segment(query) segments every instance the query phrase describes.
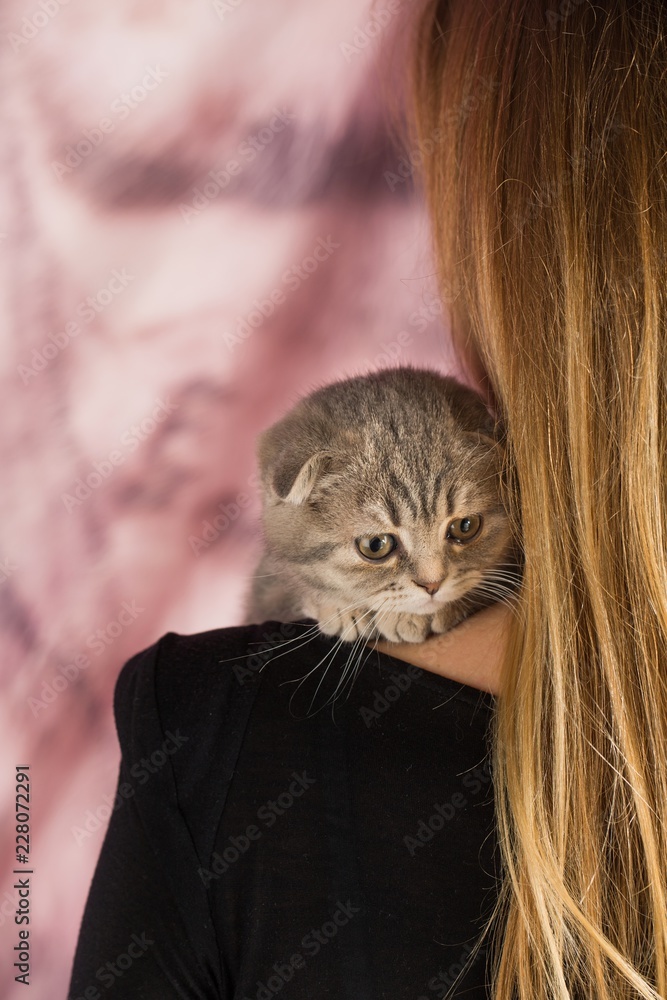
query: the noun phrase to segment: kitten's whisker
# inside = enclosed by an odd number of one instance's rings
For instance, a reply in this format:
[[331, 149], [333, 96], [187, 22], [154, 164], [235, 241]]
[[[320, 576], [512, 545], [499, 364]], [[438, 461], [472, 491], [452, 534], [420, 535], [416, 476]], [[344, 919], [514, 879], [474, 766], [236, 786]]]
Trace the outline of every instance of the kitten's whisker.
[[[496, 583], [506, 585], [508, 589], [518, 589], [521, 582], [521, 575], [507, 571], [494, 569], [489, 569], [484, 571], [477, 584], [473, 585], [476, 587], [487, 582]], [[462, 583], [466, 582], [464, 577]]]
[[[341, 679], [334, 695], [334, 700], [339, 691], [342, 693], [345, 689], [346, 683], [349, 686], [348, 697], [351, 692], [354, 681], [359, 672], [361, 659], [366, 642], [366, 635], [372, 633], [373, 628], [377, 626], [377, 611], [368, 610], [372, 611], [372, 616], [356, 641], [351, 652], [342, 674]], [[360, 657], [355, 665], [354, 658], [358, 651]]]
[[519, 581], [506, 578], [490, 577], [481, 582], [487, 582], [499, 585], [505, 587], [510, 590], [517, 591], [519, 590]]
[[[383, 610], [383, 606], [381, 605], [378, 616], [375, 621], [376, 633], [373, 646], [369, 648], [369, 655], [375, 651], [376, 651], [378, 643], [383, 637], [380, 627], [383, 619], [393, 612], [391, 606], [385, 610]], [[368, 659], [367, 655], [366, 659]]]
[[334, 656], [342, 644], [342, 640], [338, 639], [337, 640], [333, 647], [325, 653], [317, 664], [301, 678], [289, 679], [281, 683], [281, 685], [298, 682], [298, 687], [293, 693], [290, 699], [290, 705], [292, 699], [299, 689], [309, 676], [317, 670], [330, 656]]
[[[306, 634], [318, 632], [317, 626], [306, 626], [306, 632], [285, 641], [272, 648], [281, 648], [282, 646], [289, 645], [302, 639]], [[216, 662], [220, 663], [225, 663], [239, 660], [255, 654], [251, 651], [243, 657], [235, 656], [221, 659]], [[247, 646], [266, 644], [267, 640], [265, 638], [253, 642], [249, 642]], [[264, 623], [253, 623], [252, 624], [260, 625]], [[286, 623], [278, 623], [281, 624], [288, 624]]]
[[500, 590], [496, 587], [484, 586], [476, 587], [474, 593], [470, 596], [477, 597], [475, 596], [494, 597], [507, 603], [509, 603], [512, 594], [505, 590]]
[[350, 649], [347, 660], [342, 670], [336, 690], [333, 695], [331, 700], [335, 701], [337, 695], [344, 690], [346, 682], [350, 675], [353, 661], [359, 647], [363, 642], [363, 638], [368, 628], [372, 628], [374, 618], [372, 616], [365, 625]]
[[[289, 652], [293, 652], [308, 644], [316, 634], [321, 633], [320, 626], [334, 620], [340, 612], [336, 612], [335, 614], [313, 626], [308, 626], [306, 632], [299, 636], [284, 641], [271, 649], [271, 655], [267, 662], [277, 659]], [[285, 646], [292, 646], [292, 649], [287, 649], [275, 656], [273, 654], [273, 649], [280, 649]], [[342, 611], [353, 609], [363, 606], [351, 604], [347, 608], [343, 608]], [[305, 642], [301, 642], [298, 646], [291, 645], [303, 639], [304, 635], [308, 637]], [[263, 664], [260, 670], [264, 668], [268, 664]]]
[[[317, 625], [307, 627], [307, 631], [291, 639], [287, 639], [273, 647], [271, 647], [269, 660], [277, 659], [284, 655], [288, 652], [292, 652], [305, 646], [316, 636], [319, 631]], [[284, 652], [274, 656], [274, 651], [292, 645], [292, 649], [285, 649]], [[301, 644], [294, 646], [292, 644], [298, 642]], [[305, 637], [305, 641], [301, 642], [302, 641]], [[267, 664], [264, 664], [261, 669]]]
[[473, 596], [481, 592], [490, 594], [492, 593], [517, 601], [517, 596], [515, 590], [512, 588], [508, 588], [500, 584], [490, 583], [486, 582], [479, 585], [479, 587], [474, 589]]
[[[267, 657], [267, 661], [259, 667], [259, 673], [270, 663], [289, 653], [296, 651], [311, 643], [316, 637], [316, 628], [308, 637], [305, 641], [296, 646], [286, 649], [274, 656], [272, 649]], [[281, 647], [288, 644], [287, 642], [280, 645]], [[298, 640], [290, 640], [294, 642]]]
[[517, 610], [517, 601], [513, 599], [514, 595], [509, 592], [489, 586], [481, 585], [465, 596], [473, 599], [476, 597], [491, 597], [495, 603], [501, 603], [513, 610]]
[[288, 572], [287, 568], [282, 570], [278, 570], [274, 572], [270, 573], [258, 574], [253, 574], [253, 580], [261, 579], [283, 575]]
[[[317, 626], [307, 626], [306, 631], [295, 637], [276, 644], [267, 650], [267, 662], [261, 665], [258, 672], [261, 672], [268, 663], [275, 659], [301, 648], [311, 642], [318, 631]], [[285, 651], [275, 656], [275, 650], [284, 648], [282, 647], [292, 647], [283, 650]], [[262, 643], [267, 644], [265, 639], [249, 645], [259, 645]], [[260, 655], [251, 652], [246, 655]], [[300, 645], [293, 645], [298, 642]]]
[[513, 572], [509, 569], [503, 569], [499, 567], [494, 567], [485, 571], [485, 576], [500, 578], [518, 582], [520, 581], [522, 575], [517, 569]]
[[480, 586], [494, 587], [507, 593], [510, 593], [514, 590], [511, 586], [501, 581], [487, 579], [480, 581], [479, 587]]
[[327, 702], [332, 704], [332, 719], [335, 723], [335, 706], [338, 700], [342, 700], [343, 693], [347, 685], [349, 689], [347, 697], [349, 697], [354, 679], [354, 662], [353, 658], [356, 654], [356, 651], [359, 647], [359, 639], [357, 639], [352, 650], [349, 655], [342, 673], [335, 690]]
[[358, 661], [354, 666], [348, 682], [349, 691], [348, 689], [347, 699], [349, 698], [355, 681], [369, 657], [373, 651], [372, 649], [368, 648], [366, 655], [362, 660], [364, 648], [367, 648], [365, 641], [361, 647], [360, 645]]
[[520, 581], [508, 575], [490, 574], [485, 574], [481, 582], [489, 581], [490, 582], [496, 582], [504, 585], [517, 587]]
[[[325, 668], [317, 688], [311, 700], [308, 711], [307, 717], [310, 717], [312, 707], [316, 696], [329, 668], [335, 660], [337, 654], [345, 641], [343, 637], [338, 637], [334, 645], [327, 656], [320, 661], [320, 664], [330, 657], [330, 661]], [[319, 707], [321, 708], [316, 710], [315, 714], [328, 704], [329, 700]]]
[[[369, 609], [364, 613], [372, 615], [353, 644], [335, 692], [327, 703], [332, 702], [332, 719], [334, 717], [336, 697], [343, 692], [347, 683], [349, 688], [347, 698], [351, 692], [355, 680], [363, 664], [361, 659], [366, 642], [367, 633], [371, 634], [378, 621], [377, 614], [382, 608], [386, 600], [380, 604], [380, 609]], [[359, 655], [355, 664], [355, 657], [358, 651]]]
[[[280, 684], [298, 683], [298, 687], [293, 693], [290, 699], [290, 705], [292, 699], [297, 693], [301, 686], [308, 678], [314, 672], [331, 657], [332, 663], [338, 651], [342, 646], [344, 642], [344, 635], [349, 629], [349, 627], [344, 631], [342, 636], [338, 637], [332, 648], [328, 650], [313, 668], [300, 678], [290, 679]], [[325, 668], [322, 680], [323, 680], [330, 665], [330, 662]], [[360, 605], [349, 605], [348, 608], [353, 608], [360, 607]], [[284, 653], [279, 655], [284, 655]], [[312, 699], [311, 704], [312, 707]]]
[[[364, 665], [376, 647], [381, 634], [378, 630], [378, 625], [381, 620], [388, 612], [382, 611], [383, 605], [382, 603], [370, 621], [368, 626], [370, 633], [375, 629], [377, 633], [374, 647], [369, 647], [366, 641], [366, 628], [359, 638], [358, 642], [359, 654], [356, 664], [352, 663], [347, 682], [349, 687], [347, 698], [351, 694], [352, 688], [356, 679]], [[366, 656], [362, 661], [363, 651], [363, 647], [369, 648]], [[343, 681], [341, 693], [344, 688]]]
[[[340, 642], [336, 645], [339, 647], [344, 640], [344, 635], [357, 625], [357, 621], [353, 619], [353, 621], [344, 631], [340, 637]], [[312, 699], [309, 708], [312, 707], [313, 703], [322, 684], [326, 675], [326, 671], [325, 671], [316, 689]], [[373, 611], [367, 610], [359, 617], [362, 618], [368, 614], [372, 614]], [[354, 644], [353, 646], [350, 655], [352, 655], [354, 648]], [[325, 704], [325, 705], [329, 703], [330, 698]], [[356, 640], [355, 643], [356, 646]]]
[[502, 578], [498, 578], [492, 577], [489, 573], [486, 576], [482, 578], [476, 586], [491, 585], [499, 587], [509, 592], [516, 588], [515, 585], [515, 581], [509, 580]]

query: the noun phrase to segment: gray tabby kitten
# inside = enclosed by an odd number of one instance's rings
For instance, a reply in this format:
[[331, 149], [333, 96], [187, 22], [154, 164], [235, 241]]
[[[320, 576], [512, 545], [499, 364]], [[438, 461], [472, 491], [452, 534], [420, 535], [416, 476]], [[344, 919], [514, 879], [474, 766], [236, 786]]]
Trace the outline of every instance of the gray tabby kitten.
[[443, 633], [483, 606], [505, 598], [518, 583], [517, 562], [506, 512], [499, 493], [501, 450], [493, 420], [478, 395], [454, 380], [429, 370], [401, 367], [340, 381], [314, 391], [259, 437], [258, 456], [263, 497], [264, 554], [253, 578], [246, 622], [316, 620], [322, 633], [348, 641], [381, 637], [396, 642], [419, 642], [432, 633]]

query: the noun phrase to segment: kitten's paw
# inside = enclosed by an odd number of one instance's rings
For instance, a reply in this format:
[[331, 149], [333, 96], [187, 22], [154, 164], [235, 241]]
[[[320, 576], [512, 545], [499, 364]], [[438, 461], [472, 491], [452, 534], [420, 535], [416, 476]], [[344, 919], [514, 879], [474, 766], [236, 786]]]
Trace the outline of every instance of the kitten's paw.
[[311, 616], [317, 620], [319, 629], [323, 634], [332, 637], [338, 637], [346, 642], [353, 642], [363, 634], [368, 637], [372, 631], [371, 626], [372, 616], [370, 612], [361, 610], [352, 611], [346, 610], [340, 610], [334, 605], [318, 607], [317, 614]]
[[431, 615], [418, 615], [405, 613], [397, 613], [381, 614], [376, 622], [376, 629], [382, 637], [394, 642], [410, 642], [415, 643], [423, 641], [431, 632]]

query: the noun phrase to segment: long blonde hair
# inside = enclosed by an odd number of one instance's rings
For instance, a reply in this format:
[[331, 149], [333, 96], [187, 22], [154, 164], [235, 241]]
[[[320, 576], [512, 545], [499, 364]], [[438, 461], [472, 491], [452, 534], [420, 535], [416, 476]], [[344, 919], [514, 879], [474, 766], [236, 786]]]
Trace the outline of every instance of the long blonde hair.
[[503, 876], [497, 911], [487, 928], [493, 948], [493, 995], [499, 1000], [667, 998], [667, 43], [663, 2], [561, 0], [426, 0], [415, 21], [411, 52], [410, 152], [419, 169], [433, 224], [434, 246], [443, 290], [460, 289], [450, 307], [454, 337], [475, 374], [484, 373], [507, 438], [507, 475], [525, 557], [525, 576], [503, 670], [493, 734], [494, 787]]

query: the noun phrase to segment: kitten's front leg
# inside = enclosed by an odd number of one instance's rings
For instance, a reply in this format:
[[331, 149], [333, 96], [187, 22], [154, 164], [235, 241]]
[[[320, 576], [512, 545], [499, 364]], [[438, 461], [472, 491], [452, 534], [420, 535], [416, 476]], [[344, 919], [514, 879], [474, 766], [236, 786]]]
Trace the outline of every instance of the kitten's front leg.
[[455, 601], [442, 607], [433, 614], [422, 615], [403, 612], [388, 613], [384, 612], [377, 613], [375, 622], [374, 635], [378, 635], [392, 642], [420, 643], [432, 635], [444, 633], [448, 631], [467, 617], [467, 612], [462, 605]]
[[334, 604], [314, 603], [310, 600], [304, 607], [304, 613], [307, 617], [315, 619], [318, 623], [319, 630], [325, 635], [333, 637], [338, 637], [347, 642], [353, 642], [361, 636], [372, 637], [373, 633], [372, 625], [374, 612], [367, 609], [358, 608], [353, 610], [342, 608]]
[[431, 622], [432, 616], [407, 613], [380, 612], [377, 616], [375, 623], [375, 630], [382, 637], [396, 643], [405, 642], [417, 643], [423, 641], [432, 631]]

